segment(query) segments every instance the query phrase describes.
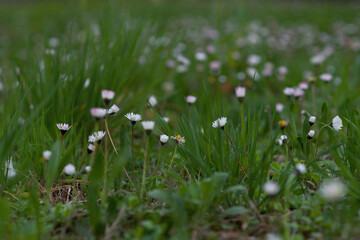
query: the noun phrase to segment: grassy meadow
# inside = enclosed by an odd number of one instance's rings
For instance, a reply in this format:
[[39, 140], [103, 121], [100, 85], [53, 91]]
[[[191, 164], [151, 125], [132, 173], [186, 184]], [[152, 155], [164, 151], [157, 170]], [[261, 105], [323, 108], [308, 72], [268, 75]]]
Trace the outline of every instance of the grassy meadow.
[[147, 1], [84, 0], [80, 1], [50, 1], [0, 2], [0, 239], [264, 239], [268, 240], [337, 239], [360, 239], [360, 5], [355, 2], [317, 1], [171, 1], [161, 0]]

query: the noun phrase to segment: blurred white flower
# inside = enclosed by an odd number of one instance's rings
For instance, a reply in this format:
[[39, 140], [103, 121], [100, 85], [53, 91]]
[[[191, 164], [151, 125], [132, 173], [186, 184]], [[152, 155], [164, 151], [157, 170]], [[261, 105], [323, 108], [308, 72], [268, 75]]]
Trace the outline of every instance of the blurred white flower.
[[310, 116], [309, 121], [309, 125], [312, 126], [316, 121], [316, 117], [314, 116]]
[[254, 66], [258, 65], [261, 61], [261, 57], [257, 55], [253, 54], [253, 55], [248, 56], [247, 61], [248, 65], [253, 66]]
[[91, 108], [90, 110], [91, 116], [98, 120], [99, 120], [106, 117], [106, 116], [108, 112], [108, 110], [104, 108]]
[[168, 136], [164, 134], [160, 136], [160, 141], [163, 145], [164, 144], [169, 140], [169, 136]]
[[51, 158], [52, 152], [48, 150], [45, 150], [43, 153], [43, 157], [45, 160], [49, 160]]
[[276, 112], [281, 113], [283, 111], [284, 107], [285, 106], [281, 103], [276, 103]]
[[114, 115], [120, 110], [118, 106], [114, 104], [113, 104], [109, 110], [108, 108], [108, 115]]
[[90, 173], [91, 171], [91, 166], [86, 166], [85, 169], [86, 173]]
[[287, 96], [293, 96], [295, 91], [295, 89], [294, 88], [286, 87], [283, 91], [283, 93]]
[[197, 99], [197, 97], [190, 95], [188, 96], [186, 96], [185, 99], [188, 104], [191, 105], [195, 103]]
[[87, 153], [90, 154], [94, 151], [96, 147], [94, 147], [96, 146], [90, 143], [87, 148]]
[[346, 191], [346, 187], [340, 180], [334, 179], [336, 180], [332, 180], [324, 184], [320, 187], [320, 193], [323, 198], [329, 201], [336, 201], [340, 199], [345, 195]]
[[185, 142], [185, 138], [179, 135], [175, 135], [177, 136], [171, 136], [171, 139], [175, 140], [178, 144], [184, 144]]
[[74, 165], [72, 164], [68, 164], [64, 167], [64, 171], [66, 175], [72, 175], [76, 173], [76, 170]]
[[336, 116], [332, 121], [332, 127], [337, 131], [341, 130], [343, 126], [343, 124], [341, 118], [338, 116]]
[[235, 90], [236, 96], [240, 102], [242, 102], [246, 94], [246, 88], [244, 87], [238, 86], [240, 87], [236, 87]]
[[105, 104], [105, 105], [109, 105], [110, 103], [113, 99], [115, 95], [115, 92], [110, 90], [102, 90], [101, 93], [102, 98]]
[[308, 83], [306, 82], [300, 82], [299, 84], [299, 88], [303, 90], [307, 90], [308, 88]]
[[142, 121], [141, 123], [143, 127], [147, 134], [150, 134], [153, 129], [154, 129], [155, 123], [154, 121]]
[[305, 164], [301, 163], [297, 163], [295, 166], [295, 171], [296, 169], [297, 174], [301, 175], [306, 173], [307, 171]]
[[307, 135], [307, 139], [311, 140], [314, 136], [315, 134], [315, 130], [310, 130]]
[[207, 58], [207, 56], [205, 52], [196, 52], [195, 57], [196, 60], [201, 61], [205, 61]]
[[85, 80], [84, 87], [84, 88], [88, 88], [90, 84], [90, 78], [88, 78]]
[[153, 95], [151, 95], [148, 100], [150, 106], [155, 107], [157, 104], [158, 103], [156, 97]]
[[7, 178], [10, 178], [8, 179], [15, 177], [17, 173], [14, 168], [13, 166], [12, 157], [6, 162], [5, 163], [5, 171], [7, 171]]
[[274, 196], [278, 194], [280, 190], [280, 188], [278, 184], [278, 183], [271, 181], [266, 182], [263, 186], [263, 189], [265, 193], [269, 196]]
[[167, 117], [163, 117], [163, 120], [167, 123], [171, 120]]
[[227, 118], [226, 117], [222, 117], [218, 119], [213, 122], [212, 125], [213, 128], [219, 128], [219, 127], [223, 129], [227, 122]]
[[330, 82], [332, 80], [333, 76], [332, 75], [328, 73], [324, 73], [323, 75], [322, 73], [319, 77], [319, 79], [325, 82]]

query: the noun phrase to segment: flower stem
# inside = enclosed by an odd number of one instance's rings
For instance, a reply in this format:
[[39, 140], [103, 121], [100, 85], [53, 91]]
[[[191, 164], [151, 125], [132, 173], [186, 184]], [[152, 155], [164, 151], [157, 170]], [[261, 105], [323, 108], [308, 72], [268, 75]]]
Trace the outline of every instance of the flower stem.
[[317, 156], [318, 150], [319, 141], [320, 135], [323, 129], [329, 125], [324, 125], [320, 130], [318, 135], [316, 147], [315, 156], [313, 157]]
[[172, 166], [173, 161], [178, 147], [178, 146], [177, 144], [174, 150], [170, 164], [168, 171], [170, 171]]
[[[235, 152], [235, 156], [240, 167], [245, 176], [247, 177], [247, 175], [242, 165], [241, 164], [239, 159], [236, 153]], [[233, 142], [231, 138], [227, 132], [225, 130], [225, 129], [223, 130], [229, 140], [231, 145], [232, 145], [233, 149], [235, 147]]]
[[132, 143], [131, 148], [132, 154], [131, 153], [132, 160], [131, 158], [132, 162], [132, 177], [134, 177], [134, 124], [132, 124]]
[[117, 150], [114, 144], [111, 136], [109, 130], [107, 122], [107, 116], [105, 119], [105, 125], [107, 133], [113, 148], [114, 148], [115, 151], [118, 156]]
[[146, 170], [147, 166], [147, 158], [148, 144], [149, 138], [147, 138], [145, 147], [144, 158], [143, 171], [141, 187], [140, 197], [142, 201], [143, 195], [143, 193], [145, 185]]

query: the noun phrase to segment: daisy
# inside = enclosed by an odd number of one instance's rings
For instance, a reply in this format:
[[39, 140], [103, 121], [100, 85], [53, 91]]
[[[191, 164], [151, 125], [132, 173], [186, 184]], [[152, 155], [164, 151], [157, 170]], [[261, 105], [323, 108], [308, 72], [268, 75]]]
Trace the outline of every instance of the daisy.
[[43, 159], [48, 160], [49, 160], [52, 154], [52, 152], [48, 150], [45, 150], [43, 153]]
[[283, 111], [284, 107], [285, 106], [281, 103], [276, 103], [276, 112], [281, 113]]
[[135, 123], [141, 120], [142, 118], [140, 114], [135, 114], [132, 112], [130, 113], [128, 113], [124, 116], [127, 118], [131, 121], [132, 125], [133, 125], [137, 124]]
[[115, 95], [115, 92], [110, 90], [102, 90], [101, 93], [102, 98], [106, 106], [110, 104], [110, 103], [113, 99]]
[[88, 141], [92, 143], [99, 142], [100, 145], [101, 141], [105, 135], [106, 133], [103, 131], [97, 131], [99, 132], [94, 132], [93, 134], [88, 137]]
[[305, 174], [307, 171], [305, 164], [301, 163], [297, 163], [295, 166], [296, 173], [299, 175]]
[[286, 144], [288, 141], [288, 137], [286, 135], [282, 135], [281, 134], [280, 139], [282, 142], [282, 143]]
[[239, 102], [242, 102], [246, 94], [246, 88], [244, 87], [239, 87], [241, 86], [235, 88], [236, 97], [238, 98]]
[[90, 173], [91, 169], [91, 166], [86, 166], [85, 168], [85, 172], [88, 173]]
[[175, 135], [177, 136], [171, 136], [171, 139], [175, 140], [178, 144], [184, 144], [185, 142], [185, 138], [179, 135]]
[[278, 124], [282, 130], [283, 129], [286, 128], [288, 124], [288, 122], [284, 120], [280, 120], [278, 123]]
[[118, 106], [114, 104], [113, 104], [110, 109], [109, 108], [107, 114], [110, 115], [114, 115], [120, 110]]
[[205, 52], [199, 51], [200, 52], [196, 52], [195, 57], [196, 60], [201, 61], [205, 61], [207, 58], [207, 56]]
[[7, 178], [11, 178], [15, 177], [17, 173], [16, 172], [14, 169], [12, 159], [12, 157], [11, 157], [8, 162], [5, 163], [5, 172], [7, 168]]
[[171, 120], [167, 117], [163, 117], [163, 120], [167, 123]]
[[153, 107], [155, 107], [156, 106], [158, 102], [155, 96], [153, 95], [151, 95], [148, 100], [149, 105]]
[[221, 62], [219, 61], [213, 61], [211, 62], [210, 63], [210, 71], [213, 75], [217, 75], [220, 74], [221, 64]]
[[346, 191], [346, 187], [341, 181], [337, 180], [333, 180], [331, 181], [326, 183], [321, 186], [319, 191], [320, 191], [321, 196], [325, 199], [329, 201], [336, 201], [340, 199], [345, 195]]
[[99, 119], [105, 118], [108, 112], [108, 110], [103, 108], [91, 108], [90, 110], [91, 116], [95, 118], [97, 120], [101, 120]]
[[295, 91], [295, 89], [293, 88], [286, 87], [283, 91], [283, 93], [287, 96], [293, 96]]
[[263, 186], [263, 189], [265, 193], [269, 196], [275, 196], [279, 193], [280, 189], [280, 188], [278, 184], [278, 183], [271, 181], [266, 182]]
[[316, 119], [316, 117], [314, 116], [310, 116], [309, 121], [309, 125], [311, 126], [315, 123]]
[[333, 128], [337, 131], [341, 130], [343, 126], [343, 124], [341, 118], [338, 116], [337, 116], [332, 120], [332, 124], [331, 124]]
[[87, 149], [87, 153], [90, 154], [94, 151], [96, 147], [94, 146], [96, 145], [90, 144], [89, 144]]
[[293, 94], [296, 99], [297, 97], [297, 99], [302, 97], [305, 93], [303, 89], [299, 88], [297, 88], [295, 89]]
[[144, 129], [149, 136], [154, 128], [155, 124], [155, 122], [154, 121], [142, 121], [141, 123]]
[[186, 96], [185, 99], [188, 104], [191, 105], [195, 103], [197, 99], [197, 97], [190, 95], [188, 96]]
[[160, 136], [160, 141], [163, 146], [165, 143], [167, 143], [168, 139], [169, 141], [169, 136], [168, 136], [164, 134]]
[[250, 55], [247, 59], [247, 61], [248, 65], [253, 66], [254, 66], [258, 65], [261, 61], [261, 57], [257, 55], [253, 54], [254, 55]]
[[227, 118], [226, 117], [222, 117], [218, 119], [213, 122], [212, 125], [213, 128], [217, 128], [221, 127], [219, 128], [224, 129], [224, 125], [225, 126], [227, 122]]
[[333, 76], [332, 75], [328, 73], [324, 73], [323, 75], [322, 73], [319, 77], [319, 79], [325, 82], [330, 82], [332, 80]]
[[310, 130], [307, 135], [307, 139], [311, 140], [314, 136], [315, 134], [315, 130]]
[[63, 136], [67, 131], [71, 129], [72, 126], [68, 125], [70, 124], [63, 123], [60, 123], [56, 124], [57, 127], [60, 131]]
[[303, 90], [307, 90], [308, 88], [308, 83], [306, 82], [300, 82], [299, 84], [299, 88]]
[[76, 173], [76, 170], [74, 165], [72, 164], [68, 164], [64, 167], [64, 171], [66, 175], [72, 175]]

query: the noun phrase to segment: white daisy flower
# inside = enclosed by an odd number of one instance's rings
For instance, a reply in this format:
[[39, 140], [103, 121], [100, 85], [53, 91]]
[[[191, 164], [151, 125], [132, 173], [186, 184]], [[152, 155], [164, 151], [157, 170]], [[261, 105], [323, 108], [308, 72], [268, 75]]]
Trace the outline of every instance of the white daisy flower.
[[72, 175], [76, 173], [76, 170], [74, 165], [72, 164], [68, 164], [64, 167], [64, 171], [66, 175]]
[[244, 87], [239, 87], [241, 86], [235, 88], [235, 90], [236, 96], [240, 102], [242, 102], [246, 94], [246, 88]]
[[155, 107], [156, 106], [158, 102], [155, 96], [153, 95], [150, 96], [148, 101], [150, 106]]
[[169, 139], [169, 136], [168, 136], [164, 134], [160, 136], [160, 141], [163, 146]]
[[188, 96], [186, 96], [185, 99], [188, 104], [191, 105], [195, 103], [197, 99], [197, 97], [190, 95]]
[[304, 96], [305, 93], [303, 89], [299, 88], [296, 88], [294, 91], [293, 96], [296, 98], [302, 98], [300, 97]]
[[109, 110], [108, 108], [108, 115], [114, 115], [120, 110], [118, 106], [114, 104], [113, 104]]
[[88, 173], [92, 172], [91, 171], [91, 166], [86, 166], [85, 168], [85, 172]]
[[330, 82], [332, 80], [333, 76], [332, 75], [328, 73], [324, 73], [323, 75], [322, 73], [319, 77], [319, 79], [325, 82]]
[[96, 147], [94, 146], [96, 145], [90, 144], [89, 144], [87, 149], [87, 153], [90, 154], [94, 151]]
[[280, 190], [280, 188], [278, 184], [278, 183], [271, 181], [266, 182], [263, 186], [263, 189], [265, 193], [269, 196], [274, 196], [278, 194]]
[[275, 143], [280, 146], [284, 145], [283, 144], [283, 141], [281, 139], [277, 139]]
[[227, 122], [227, 118], [226, 117], [222, 117], [218, 119], [213, 122], [212, 125], [213, 128], [219, 128], [219, 127], [223, 129]]
[[295, 89], [293, 88], [286, 87], [283, 91], [283, 93], [287, 96], [293, 96], [295, 91]]
[[341, 118], [338, 116], [337, 116], [332, 120], [332, 124], [331, 124], [333, 128], [337, 131], [341, 130], [343, 126], [343, 124]]
[[276, 112], [281, 113], [283, 111], [284, 107], [285, 106], [281, 103], [276, 103]]
[[310, 130], [307, 135], [307, 139], [311, 140], [314, 136], [315, 134], [315, 130]]
[[321, 186], [319, 191], [320, 191], [321, 196], [325, 199], [329, 201], [335, 201], [339, 200], [345, 195], [346, 191], [346, 186], [339, 180], [333, 180], [331, 181], [326, 183]]
[[48, 150], [45, 150], [43, 153], [43, 157], [45, 160], [49, 160], [51, 158], [52, 152]]
[[85, 89], [89, 87], [90, 83], [90, 78], [88, 78], [85, 80], [84, 87]]
[[253, 54], [253, 55], [248, 56], [247, 61], [248, 65], [253, 66], [254, 66], [258, 65], [261, 61], [261, 57], [257, 55]]
[[17, 173], [15, 170], [13, 166], [12, 157], [11, 157], [8, 162], [5, 163], [5, 172], [7, 169], [7, 178], [10, 178], [8, 179], [15, 177]]
[[101, 143], [101, 141], [105, 135], [106, 133], [103, 131], [97, 131], [99, 132], [94, 132], [93, 134], [88, 137], [88, 141], [92, 143], [98, 142]]
[[207, 58], [207, 56], [205, 52], [199, 51], [200, 52], [196, 52], [195, 57], [196, 60], [201, 61], [205, 61]]
[[295, 166], [295, 169], [298, 175], [301, 175], [306, 173], [307, 171], [305, 164], [301, 163], [297, 163]]
[[104, 108], [91, 108], [90, 110], [91, 116], [98, 120], [99, 120], [106, 117], [106, 116], [108, 112], [108, 110]]
[[102, 90], [101, 92], [102, 98], [105, 104], [105, 105], [109, 105], [110, 103], [113, 99], [115, 95], [115, 92], [110, 90]]
[[163, 117], [163, 120], [167, 123], [171, 120], [167, 117]]
[[280, 139], [284, 145], [285, 144], [288, 142], [288, 137], [285, 135], [282, 135], [281, 134]]
[[148, 135], [151, 133], [154, 128], [155, 124], [155, 122], [153, 121], [142, 121], [141, 123], [144, 129]]
[[184, 144], [185, 142], [185, 138], [179, 135], [175, 135], [177, 136], [171, 136], [171, 139], [175, 140], [178, 144]]
[[141, 120], [142, 118], [140, 114], [135, 114], [133, 112], [129, 113], [128, 113], [124, 116], [129, 119], [133, 125], [137, 124], [135, 123]]
[[310, 116], [309, 121], [309, 125], [312, 126], [316, 121], [316, 117], [314, 116]]
[[71, 129], [72, 126], [68, 125], [70, 124], [63, 123], [60, 123], [56, 124], [57, 127], [60, 131], [63, 136], [67, 131]]

